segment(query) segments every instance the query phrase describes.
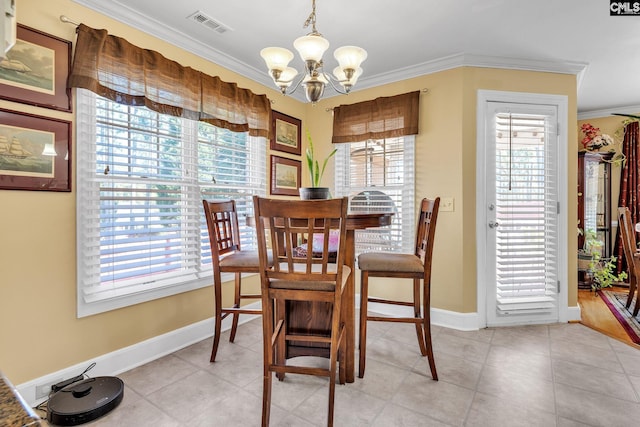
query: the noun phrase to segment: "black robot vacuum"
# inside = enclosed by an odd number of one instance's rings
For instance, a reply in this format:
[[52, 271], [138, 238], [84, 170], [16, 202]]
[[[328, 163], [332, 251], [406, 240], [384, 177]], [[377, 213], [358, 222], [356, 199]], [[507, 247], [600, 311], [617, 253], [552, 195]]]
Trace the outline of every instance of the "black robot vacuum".
[[52, 424], [63, 426], [74, 426], [94, 420], [106, 414], [117, 407], [123, 399], [124, 391], [124, 382], [118, 378], [105, 376], [86, 379], [69, 385], [56, 392], [49, 400], [47, 404], [47, 421]]

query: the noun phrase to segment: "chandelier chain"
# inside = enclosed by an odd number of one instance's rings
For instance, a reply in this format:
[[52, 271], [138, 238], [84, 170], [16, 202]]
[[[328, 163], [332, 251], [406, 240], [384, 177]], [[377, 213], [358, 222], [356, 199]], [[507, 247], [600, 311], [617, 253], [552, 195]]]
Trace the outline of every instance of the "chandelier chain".
[[312, 31], [308, 34], [311, 35], [322, 35], [317, 31], [316, 26], [316, 1], [312, 0], [312, 10], [310, 14], [305, 22], [303, 26], [303, 28], [307, 28], [310, 24], [312, 27]]

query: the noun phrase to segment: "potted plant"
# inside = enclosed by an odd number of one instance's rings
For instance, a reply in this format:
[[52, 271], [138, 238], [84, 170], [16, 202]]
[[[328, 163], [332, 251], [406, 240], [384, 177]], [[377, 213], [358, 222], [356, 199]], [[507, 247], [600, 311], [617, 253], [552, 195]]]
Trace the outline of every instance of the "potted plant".
[[603, 288], [610, 287], [615, 283], [622, 282], [627, 278], [627, 274], [624, 271], [617, 275], [614, 272], [616, 265], [616, 257], [606, 258], [600, 258], [599, 254], [595, 253], [589, 266], [589, 271], [591, 275], [591, 286], [592, 290], [597, 291]]
[[306, 162], [309, 170], [311, 187], [302, 187], [299, 189], [300, 197], [305, 200], [312, 199], [327, 199], [331, 197], [329, 188], [320, 186], [325, 169], [330, 158], [334, 156], [337, 151], [337, 148], [332, 150], [331, 152], [324, 160], [321, 168], [319, 161], [315, 159], [314, 149], [312, 139], [309, 131], [307, 128], [306, 133], [308, 141], [308, 147], [306, 150]]

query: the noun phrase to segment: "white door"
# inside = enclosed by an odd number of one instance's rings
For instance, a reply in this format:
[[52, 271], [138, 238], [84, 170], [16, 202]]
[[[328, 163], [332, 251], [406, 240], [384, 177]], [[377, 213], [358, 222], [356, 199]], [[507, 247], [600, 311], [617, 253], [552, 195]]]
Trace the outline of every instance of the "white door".
[[484, 168], [485, 173], [483, 205], [485, 222], [478, 232], [485, 233], [484, 239], [486, 262], [480, 266], [486, 292], [486, 326], [558, 322], [559, 318], [560, 221], [559, 176], [558, 107], [554, 105], [487, 101], [484, 105]]

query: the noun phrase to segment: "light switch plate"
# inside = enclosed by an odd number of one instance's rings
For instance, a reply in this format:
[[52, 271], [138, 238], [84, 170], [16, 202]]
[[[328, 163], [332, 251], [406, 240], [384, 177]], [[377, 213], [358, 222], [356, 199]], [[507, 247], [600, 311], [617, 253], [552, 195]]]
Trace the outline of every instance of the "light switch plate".
[[454, 210], [454, 198], [447, 197], [443, 197], [440, 201], [440, 205], [439, 210], [442, 211], [449, 212], [453, 212]]

